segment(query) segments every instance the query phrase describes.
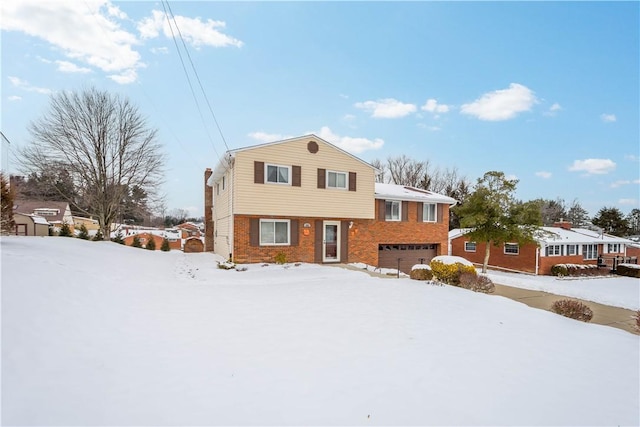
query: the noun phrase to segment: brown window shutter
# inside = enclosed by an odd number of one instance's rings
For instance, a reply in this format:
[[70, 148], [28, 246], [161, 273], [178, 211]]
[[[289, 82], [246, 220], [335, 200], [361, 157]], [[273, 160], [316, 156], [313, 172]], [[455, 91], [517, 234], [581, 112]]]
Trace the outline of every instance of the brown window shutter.
[[250, 242], [250, 246], [259, 246], [260, 244], [260, 222], [258, 218], [251, 218], [250, 221], [250, 227], [249, 234]]
[[262, 162], [254, 161], [254, 183], [259, 184], [264, 184], [264, 162]]
[[385, 213], [386, 209], [385, 200], [381, 199], [375, 201], [377, 201], [377, 214], [378, 220], [383, 221], [385, 221], [386, 211]]
[[293, 246], [298, 246], [299, 244], [299, 221], [295, 219], [291, 219], [293, 220], [290, 220], [290, 245]]
[[325, 174], [326, 176], [326, 170], [324, 169], [318, 169], [317, 184], [317, 188], [325, 188], [326, 184], [326, 179]]
[[316, 220], [315, 223], [314, 229], [315, 234], [314, 239], [314, 262], [321, 263], [323, 258], [322, 254], [323, 244], [323, 220]]
[[403, 201], [402, 204], [402, 210], [401, 215], [402, 217], [402, 221], [408, 221], [408, 206], [409, 202], [407, 201]]
[[349, 225], [349, 221], [341, 221], [341, 228], [340, 251], [340, 261], [344, 263], [348, 262], [348, 245]]
[[356, 172], [349, 172], [349, 191], [356, 191]]
[[299, 166], [294, 166], [296, 165], [292, 166], [292, 186], [300, 187], [301, 185], [301, 167]]
[[417, 222], [421, 222], [423, 221], [423, 217], [424, 203], [420, 202], [418, 202], [416, 203], [417, 207]]
[[444, 214], [443, 216], [444, 209], [443, 208], [443, 204], [437, 204], [437, 209], [436, 207], [437, 214], [436, 212], [437, 218], [437, 223], [442, 223], [444, 218], [443, 219]]

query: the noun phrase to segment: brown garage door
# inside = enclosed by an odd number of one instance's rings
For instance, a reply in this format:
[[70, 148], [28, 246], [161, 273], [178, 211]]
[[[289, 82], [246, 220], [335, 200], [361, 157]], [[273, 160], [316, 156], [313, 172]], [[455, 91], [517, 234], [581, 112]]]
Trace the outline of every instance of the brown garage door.
[[428, 264], [431, 259], [437, 255], [437, 244], [379, 244], [379, 251], [378, 266], [381, 268], [388, 268], [397, 269], [399, 263], [400, 271], [409, 274], [413, 265], [423, 263]]

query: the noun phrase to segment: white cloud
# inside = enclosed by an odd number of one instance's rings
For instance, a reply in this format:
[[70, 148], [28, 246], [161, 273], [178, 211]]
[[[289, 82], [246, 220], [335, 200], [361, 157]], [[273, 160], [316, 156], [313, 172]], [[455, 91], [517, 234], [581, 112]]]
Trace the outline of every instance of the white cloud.
[[264, 142], [272, 142], [290, 138], [290, 136], [287, 136], [280, 134], [267, 133], [260, 131], [256, 132], [252, 132], [248, 134], [248, 136], [259, 141]]
[[8, 96], [8, 98], [6, 98], [10, 101], [14, 101], [13, 102], [22, 100], [22, 97], [18, 96], [14, 96], [16, 95], [12, 96]]
[[630, 198], [621, 198], [623, 199], [619, 199], [618, 203], [622, 205], [626, 205], [637, 206], [640, 204], [638, 199]]
[[605, 113], [600, 115], [600, 117], [603, 122], [607, 123], [612, 122], [616, 122], [617, 120], [616, 116], [613, 114], [607, 114]]
[[30, 85], [27, 81], [21, 79], [13, 76], [9, 76], [8, 78], [11, 84], [16, 87], [26, 91], [39, 93], [44, 94], [50, 94], [52, 91], [46, 88], [42, 88]]
[[447, 105], [443, 104], [438, 104], [437, 100], [435, 99], [428, 99], [425, 104], [421, 107], [421, 110], [426, 111], [433, 113], [444, 113], [448, 112], [451, 108]]
[[606, 174], [616, 169], [616, 163], [609, 159], [586, 159], [584, 160], [575, 160], [572, 166], [569, 167], [569, 171], [583, 171], [589, 174]]
[[353, 105], [357, 108], [371, 113], [373, 118], [401, 118], [413, 113], [417, 110], [416, 105], [403, 103], [393, 98], [387, 98], [374, 101], [359, 102]]
[[349, 99], [349, 96], [345, 94], [340, 93], [339, 96], [344, 99]]
[[552, 174], [551, 172], [544, 171], [540, 171], [535, 173], [536, 176], [546, 179], [551, 178]]
[[135, 82], [137, 79], [137, 71], [134, 69], [129, 69], [119, 74], [114, 74], [106, 76], [116, 82], [120, 84], [127, 84]]
[[631, 184], [631, 181], [627, 180], [619, 180], [610, 184], [610, 187], [613, 188], [617, 188], [624, 185], [628, 185]]
[[56, 60], [55, 62], [58, 66], [58, 70], [62, 72], [71, 73], [90, 73], [91, 69], [84, 67], [80, 67], [73, 63], [66, 61]]
[[511, 83], [508, 89], [498, 90], [484, 94], [478, 99], [470, 103], [462, 105], [461, 109], [461, 113], [471, 115], [481, 120], [492, 121], [498, 121], [507, 120], [515, 117], [518, 113], [531, 110], [531, 108], [537, 101], [533, 91], [526, 87], [516, 83]]
[[107, 72], [125, 73], [141, 66], [141, 56], [133, 47], [139, 42], [132, 33], [122, 29], [116, 19], [123, 19], [127, 16], [108, 0], [85, 0], [81, 3], [74, 1], [19, 0], [21, 1], [3, 1], [1, 8], [2, 19], [0, 23], [2, 29], [8, 31], [18, 31], [44, 40], [52, 45], [54, 51], [63, 53], [67, 58], [93, 66]]
[[340, 136], [332, 132], [330, 128], [324, 125], [319, 132], [310, 132], [346, 151], [356, 154], [369, 150], [376, 150], [382, 148], [384, 141], [379, 138], [372, 140], [360, 137], [361, 138], [356, 137]]
[[638, 156], [637, 155], [629, 154], [628, 155], [624, 155], [624, 157], [627, 161], [628, 160], [635, 162], [638, 162], [640, 160]]
[[554, 116], [558, 113], [557, 112], [562, 110], [563, 109], [560, 105], [559, 103], [555, 103], [553, 104], [552, 104], [548, 111], [547, 111], [543, 113], [545, 116]]
[[169, 53], [169, 49], [166, 47], [159, 47], [157, 48], [152, 48], [150, 49], [152, 53], [157, 54], [167, 54]]
[[[202, 46], [224, 47], [229, 46], [241, 47], [243, 42], [221, 32], [226, 26], [225, 22], [208, 19], [204, 21], [199, 18], [192, 18], [176, 15], [174, 17], [180, 33], [185, 40], [196, 48]], [[142, 38], [144, 39], [157, 38], [161, 33], [168, 38], [173, 38], [172, 30], [163, 11], [153, 10], [151, 16], [143, 19], [138, 24], [138, 29]], [[173, 33], [178, 33], [174, 26]], [[175, 24], [172, 19], [171, 25]]]

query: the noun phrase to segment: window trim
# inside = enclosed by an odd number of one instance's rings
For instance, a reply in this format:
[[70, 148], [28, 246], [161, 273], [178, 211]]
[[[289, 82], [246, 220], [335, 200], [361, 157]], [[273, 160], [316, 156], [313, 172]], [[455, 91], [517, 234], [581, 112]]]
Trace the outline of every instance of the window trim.
[[[291, 221], [288, 219], [260, 219], [258, 231], [259, 235], [259, 246], [291, 246]], [[275, 242], [275, 223], [283, 223], [287, 224], [287, 243], [279, 243]], [[262, 241], [262, 226], [266, 223], [274, 223], [274, 242], [266, 242], [266, 243]]]
[[[567, 244], [567, 250], [566, 252], [567, 256], [572, 256], [577, 255], [579, 254], [578, 249], [578, 245], [576, 244]], [[572, 248], [573, 250], [573, 251], [571, 250]]]
[[[265, 163], [264, 166], [264, 183], [267, 184], [283, 185], [287, 185], [292, 186], [292, 166], [288, 165], [281, 165], [277, 164]], [[284, 168], [282, 169], [287, 169], [287, 182], [271, 181], [268, 178], [269, 167], [277, 167], [276, 174], [276, 180], [279, 176], [279, 169]]]
[[[503, 253], [506, 255], [519, 255], [519, 245], [518, 243], [510, 242], [506, 242], [508, 243], [504, 243], [503, 249]], [[516, 251], [514, 252], [510, 251], [506, 251], [508, 246], [513, 247], [515, 247]]]
[[551, 257], [559, 256], [563, 256], [563, 245], [559, 244], [554, 244], [550, 245], [547, 245], [546, 250], [546, 254], [544, 255]]
[[[326, 170], [325, 173], [325, 188], [329, 189], [342, 190], [348, 190], [349, 188], [349, 173], [347, 172], [338, 171], [330, 170]], [[340, 174], [344, 176], [345, 178], [345, 185], [344, 187], [332, 186], [329, 185], [329, 179], [331, 174], [336, 174], [336, 175]], [[336, 181], [337, 183], [337, 178]]]
[[[438, 221], [438, 210], [437, 203], [423, 203], [423, 211], [422, 220], [423, 222], [432, 223], [437, 223]], [[429, 206], [433, 206], [433, 220], [431, 220], [425, 219], [426, 214], [428, 205]]]
[[[464, 251], [467, 252], [476, 252], [477, 248], [477, 243], [474, 241], [465, 241], [464, 244]], [[469, 245], [473, 245], [473, 250], [469, 249]]]
[[[401, 201], [393, 200], [385, 200], [385, 221], [388, 222], [400, 222], [402, 219], [402, 203]], [[387, 210], [387, 203], [391, 203], [392, 209], [391, 207], [391, 212], [393, 215], [393, 204], [397, 204], [398, 206], [398, 217], [399, 218], [395, 219], [391, 216], [389, 219], [386, 214]]]
[[[582, 250], [583, 260], [597, 260], [598, 258], [598, 244], [583, 244], [582, 246]], [[588, 257], [591, 253], [592, 257]], [[592, 251], [588, 250], [590, 249], [594, 249]]]
[[[608, 243], [607, 246], [607, 253], [621, 253], [622, 245], [619, 243]], [[613, 246], [614, 251], [610, 250], [612, 249]]]

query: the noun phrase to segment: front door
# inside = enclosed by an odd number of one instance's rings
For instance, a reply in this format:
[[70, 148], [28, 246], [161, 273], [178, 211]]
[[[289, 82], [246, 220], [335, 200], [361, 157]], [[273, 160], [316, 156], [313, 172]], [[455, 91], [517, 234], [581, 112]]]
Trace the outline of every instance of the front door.
[[324, 221], [323, 226], [324, 229], [323, 234], [323, 262], [336, 262], [340, 261], [340, 221]]

